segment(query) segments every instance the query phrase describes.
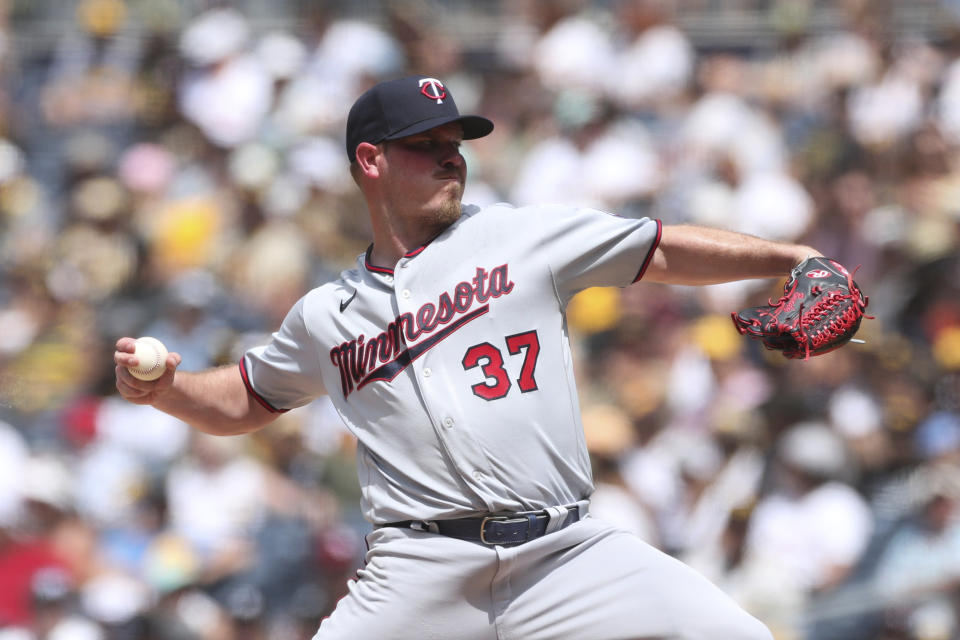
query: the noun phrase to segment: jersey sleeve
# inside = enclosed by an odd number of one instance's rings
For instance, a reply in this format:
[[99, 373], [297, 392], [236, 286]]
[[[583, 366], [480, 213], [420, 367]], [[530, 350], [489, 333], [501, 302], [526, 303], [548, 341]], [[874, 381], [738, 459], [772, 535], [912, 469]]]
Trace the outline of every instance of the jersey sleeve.
[[641, 279], [649, 264], [660, 241], [662, 226], [659, 220], [649, 218], [631, 219], [595, 209], [577, 209], [558, 207], [541, 210], [536, 223], [541, 237], [538, 250], [543, 251], [551, 270], [558, 293], [565, 301], [585, 288], [599, 286], [626, 286]]
[[291, 308], [278, 331], [274, 333], [269, 343], [249, 349], [244, 355], [240, 363], [241, 373], [248, 390], [258, 402], [272, 412], [281, 412], [304, 405], [325, 393], [319, 365], [319, 355], [315, 341], [309, 333], [304, 318], [305, 299], [301, 299]]

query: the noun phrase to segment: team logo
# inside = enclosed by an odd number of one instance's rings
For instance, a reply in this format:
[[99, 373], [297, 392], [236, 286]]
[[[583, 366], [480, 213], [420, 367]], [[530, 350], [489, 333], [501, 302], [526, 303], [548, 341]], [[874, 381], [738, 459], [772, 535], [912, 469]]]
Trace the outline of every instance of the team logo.
[[489, 270], [477, 266], [473, 279], [457, 283], [450, 291], [441, 293], [436, 302], [426, 302], [415, 312], [406, 312], [397, 316], [378, 334], [353, 336], [330, 350], [331, 363], [339, 369], [344, 398], [355, 390], [375, 382], [390, 382], [420, 356], [467, 324], [489, 312], [491, 300], [511, 293], [515, 286], [508, 273], [508, 265], [504, 264]]
[[826, 278], [831, 275], [829, 271], [824, 269], [817, 269], [808, 272], [804, 275], [809, 278]]
[[435, 100], [437, 104], [443, 104], [443, 98], [447, 98], [447, 92], [442, 82], [434, 78], [424, 78], [419, 81], [420, 90], [423, 95], [430, 99]]

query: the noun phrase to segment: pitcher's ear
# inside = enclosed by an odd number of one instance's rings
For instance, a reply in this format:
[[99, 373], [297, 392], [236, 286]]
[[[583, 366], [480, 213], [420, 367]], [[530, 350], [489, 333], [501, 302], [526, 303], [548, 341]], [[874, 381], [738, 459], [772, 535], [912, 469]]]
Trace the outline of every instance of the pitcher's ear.
[[379, 166], [377, 162], [377, 156], [382, 152], [378, 146], [368, 142], [362, 142], [358, 144], [355, 152], [357, 164], [361, 174], [376, 178], [379, 174]]

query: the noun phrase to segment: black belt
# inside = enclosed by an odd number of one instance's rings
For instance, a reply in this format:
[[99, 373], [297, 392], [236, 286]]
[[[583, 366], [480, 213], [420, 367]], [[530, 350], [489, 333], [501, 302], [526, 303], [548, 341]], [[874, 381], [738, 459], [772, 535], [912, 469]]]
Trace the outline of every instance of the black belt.
[[548, 533], [564, 528], [582, 519], [580, 507], [576, 505], [567, 507], [540, 511], [443, 520], [424, 521], [412, 520], [387, 523], [381, 526], [391, 527], [408, 528], [435, 533], [464, 540], [482, 543], [488, 545], [518, 545], [543, 536]]

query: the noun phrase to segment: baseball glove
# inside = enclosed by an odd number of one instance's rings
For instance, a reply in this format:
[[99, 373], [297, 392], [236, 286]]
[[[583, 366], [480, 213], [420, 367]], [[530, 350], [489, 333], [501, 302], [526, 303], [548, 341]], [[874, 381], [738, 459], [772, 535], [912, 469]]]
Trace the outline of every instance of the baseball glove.
[[811, 257], [796, 265], [785, 284], [783, 297], [774, 302], [732, 313], [733, 322], [740, 333], [760, 341], [766, 348], [779, 351], [788, 359], [808, 358], [835, 350], [852, 339], [860, 325], [868, 300], [847, 270], [836, 261], [823, 257]]

